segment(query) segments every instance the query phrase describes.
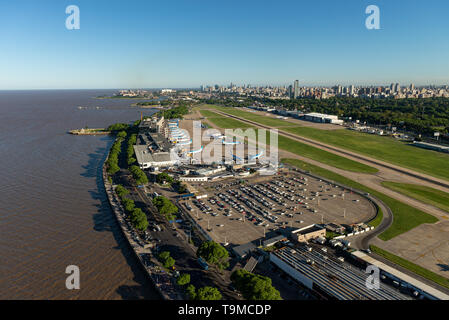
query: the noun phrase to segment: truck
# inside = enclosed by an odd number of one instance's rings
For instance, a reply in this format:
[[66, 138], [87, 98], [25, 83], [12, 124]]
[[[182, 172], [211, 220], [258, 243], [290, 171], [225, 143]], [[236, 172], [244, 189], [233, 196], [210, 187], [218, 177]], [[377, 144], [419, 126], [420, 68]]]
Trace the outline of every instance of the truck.
[[208, 270], [208, 266], [209, 267], [206, 261], [201, 257], [199, 257], [197, 261], [198, 261], [199, 265], [204, 269], [202, 270]]

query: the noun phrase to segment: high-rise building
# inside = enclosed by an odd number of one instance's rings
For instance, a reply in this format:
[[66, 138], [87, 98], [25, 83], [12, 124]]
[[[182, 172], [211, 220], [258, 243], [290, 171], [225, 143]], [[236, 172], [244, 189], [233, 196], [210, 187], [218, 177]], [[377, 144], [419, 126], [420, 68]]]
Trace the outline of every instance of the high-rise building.
[[293, 86], [291, 85], [289, 85], [288, 90], [288, 96], [291, 100], [293, 97]]
[[355, 89], [354, 85], [351, 85], [350, 88], [350, 93], [349, 91], [350, 95], [354, 95], [355, 93]]
[[299, 95], [299, 80], [295, 80], [294, 83], [294, 99], [296, 99]]
[[338, 85], [337, 88], [337, 94], [340, 95], [343, 93], [343, 89], [341, 85]]
[[415, 87], [416, 86], [412, 83], [411, 85], [410, 83], [410, 91], [414, 91]]

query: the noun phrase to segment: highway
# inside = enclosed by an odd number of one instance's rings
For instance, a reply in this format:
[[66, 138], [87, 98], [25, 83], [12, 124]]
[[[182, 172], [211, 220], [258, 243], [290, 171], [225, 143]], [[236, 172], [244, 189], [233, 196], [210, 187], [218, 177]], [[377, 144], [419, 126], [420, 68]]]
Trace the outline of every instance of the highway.
[[[189, 273], [191, 277], [191, 282], [197, 288], [205, 286], [212, 286], [217, 287], [222, 294], [224, 299], [231, 300], [242, 299], [237, 294], [228, 288], [230, 282], [220, 275], [216, 269], [212, 266], [206, 271], [199, 266], [196, 255], [196, 248], [188, 242], [179, 229], [173, 230], [173, 226], [157, 212], [150, 200], [142, 188], [136, 188], [133, 183], [131, 176], [127, 170], [121, 170], [120, 177], [121, 183], [130, 191], [129, 198], [135, 201], [136, 206], [142, 209], [149, 218], [149, 222], [153, 221], [162, 227], [162, 231], [149, 231], [152, 237], [160, 240], [159, 251], [169, 251], [176, 262], [175, 267], [181, 273]], [[177, 233], [181, 235], [176, 236]]]

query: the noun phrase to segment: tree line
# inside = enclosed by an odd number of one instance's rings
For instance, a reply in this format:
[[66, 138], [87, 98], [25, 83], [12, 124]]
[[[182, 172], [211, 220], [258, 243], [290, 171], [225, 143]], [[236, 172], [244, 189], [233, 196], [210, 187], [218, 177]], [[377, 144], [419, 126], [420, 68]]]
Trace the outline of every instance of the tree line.
[[140, 208], [136, 208], [133, 200], [126, 197], [130, 193], [127, 189], [121, 185], [116, 186], [116, 193], [119, 197], [127, 215], [129, 218], [132, 224], [137, 230], [141, 231], [145, 231], [149, 224], [146, 215]]
[[413, 132], [423, 134], [432, 134], [436, 131], [443, 133], [449, 133], [449, 98], [438, 97], [428, 98], [418, 98], [396, 99], [392, 98], [376, 99], [369, 99], [357, 97], [332, 97], [327, 99], [301, 98], [288, 100], [284, 100], [265, 98], [252, 98], [235, 99], [235, 97], [225, 97], [222, 99], [208, 99], [202, 100], [203, 103], [218, 104], [234, 107], [247, 107], [257, 102], [270, 106], [277, 107], [282, 107], [288, 110], [298, 110], [305, 113], [314, 112], [337, 115], [340, 117], [350, 118], [357, 120], [373, 125], [390, 125]]

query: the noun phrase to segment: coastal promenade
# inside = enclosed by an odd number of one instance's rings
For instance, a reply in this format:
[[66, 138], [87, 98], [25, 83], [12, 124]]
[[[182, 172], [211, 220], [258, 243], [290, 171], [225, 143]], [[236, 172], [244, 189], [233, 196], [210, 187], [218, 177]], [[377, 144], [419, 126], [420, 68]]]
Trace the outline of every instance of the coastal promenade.
[[129, 222], [125, 219], [126, 215], [124, 210], [115, 192], [112, 184], [108, 180], [105, 165], [103, 165], [103, 179], [105, 189], [111, 209], [114, 213], [115, 217], [121, 228], [124, 235], [140, 263], [154, 285], [161, 297], [165, 300], [181, 300], [185, 299], [178, 291], [176, 285], [172, 276], [166, 272], [157, 259], [153, 255], [150, 248], [145, 248], [145, 243], [140, 239], [138, 235], [133, 229]]

